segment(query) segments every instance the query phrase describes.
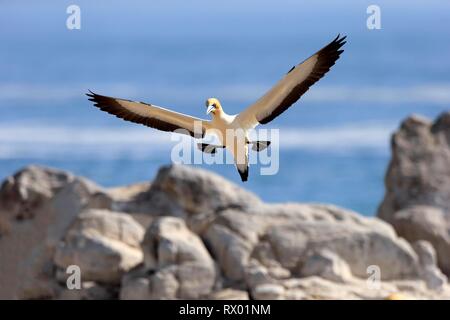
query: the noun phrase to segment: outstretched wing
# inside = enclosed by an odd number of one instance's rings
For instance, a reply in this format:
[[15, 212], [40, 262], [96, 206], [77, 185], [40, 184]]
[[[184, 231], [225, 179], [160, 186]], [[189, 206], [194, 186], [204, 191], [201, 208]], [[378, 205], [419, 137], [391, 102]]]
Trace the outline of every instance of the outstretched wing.
[[333, 41], [313, 55], [301, 63], [295, 66], [273, 87], [261, 98], [242, 112], [236, 118], [243, 128], [252, 128], [259, 124], [265, 124], [271, 121], [285, 111], [292, 105], [315, 83], [325, 75], [335, 63], [343, 51], [341, 48], [346, 42], [344, 41], [346, 37], [341, 37], [338, 35]]
[[202, 138], [206, 131], [210, 126], [209, 121], [176, 112], [154, 105], [122, 99], [99, 95], [90, 91], [87, 95], [90, 101], [94, 102], [94, 106], [119, 118], [136, 123], [164, 131], [173, 131], [190, 135], [196, 138]]

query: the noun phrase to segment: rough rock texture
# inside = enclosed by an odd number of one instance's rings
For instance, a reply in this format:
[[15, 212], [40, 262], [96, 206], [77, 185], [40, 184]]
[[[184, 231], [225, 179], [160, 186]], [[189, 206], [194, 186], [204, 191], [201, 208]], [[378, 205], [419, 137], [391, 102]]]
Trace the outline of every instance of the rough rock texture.
[[[330, 205], [308, 204], [265, 204], [254, 195], [216, 175], [203, 170], [180, 166], [163, 167], [153, 182], [105, 190], [86, 180], [58, 170], [36, 167], [28, 167], [6, 180], [0, 190], [0, 298], [103, 299], [412, 299], [450, 299], [450, 290], [446, 277], [437, 265], [436, 251], [443, 250], [432, 241], [444, 236], [441, 220], [446, 218], [446, 209], [431, 203], [419, 204], [396, 211], [401, 226], [421, 239], [430, 233], [434, 238], [409, 242], [399, 237], [393, 227], [381, 219], [364, 217], [350, 211]], [[81, 273], [80, 289], [69, 289], [67, 266], [78, 265]], [[432, 213], [425, 218], [421, 213], [425, 209]]]
[[441, 271], [437, 266], [436, 253], [434, 249], [430, 243], [422, 240], [413, 244], [414, 248], [417, 253], [419, 257], [419, 264], [421, 265], [420, 272], [420, 276], [425, 282], [429, 289], [438, 290], [444, 289], [445, 285], [447, 282], [447, 278]]
[[145, 273], [151, 273], [151, 276], [139, 276], [125, 279], [121, 295], [122, 299], [133, 297], [133, 288], [145, 288], [149, 298], [160, 299], [171, 299], [175, 298], [190, 299], [203, 297], [212, 292], [216, 276], [216, 269], [213, 261], [200, 238], [186, 227], [184, 220], [174, 217], [162, 217], [155, 220], [147, 231], [143, 244], [144, 255], [145, 259], [144, 266]]
[[144, 229], [130, 216], [123, 213], [112, 212], [107, 210], [95, 210], [91, 209], [80, 213], [74, 222], [67, 231], [65, 236], [59, 244], [54, 255], [54, 262], [56, 266], [64, 270], [71, 265], [78, 265], [82, 271], [83, 281], [93, 281], [112, 284], [116, 283], [120, 283], [122, 275], [143, 261], [143, 254], [140, 248], [140, 244], [144, 235]]
[[422, 281], [413, 280], [399, 280], [387, 282], [380, 282], [378, 286], [369, 286], [366, 280], [356, 278], [352, 282], [338, 283], [318, 277], [314, 276], [305, 278], [284, 280], [283, 286], [285, 289], [283, 299], [393, 299], [393, 295], [400, 299], [449, 299], [450, 295], [448, 288], [443, 291], [439, 291], [429, 290]]
[[231, 289], [224, 289], [217, 291], [213, 292], [206, 297], [206, 299], [215, 300], [248, 300], [249, 296], [247, 291]]
[[377, 265], [383, 270], [381, 277], [387, 280], [417, 276], [418, 260], [417, 255], [406, 241], [397, 237], [393, 228], [377, 219], [366, 218], [349, 211], [332, 206], [288, 204], [285, 205], [266, 205], [255, 210], [244, 211], [228, 210], [222, 212], [203, 234], [205, 240], [227, 277], [238, 282], [245, 278], [246, 267], [251, 259], [255, 259], [274, 273], [283, 276], [298, 273], [308, 259], [310, 251], [325, 249], [331, 250], [347, 262], [353, 276], [367, 277], [367, 266]]
[[164, 216], [169, 215], [185, 219], [189, 227], [196, 232], [200, 231], [209, 220], [214, 219], [215, 212], [216, 213], [229, 208], [234, 208], [242, 210], [246, 208], [255, 207], [261, 204], [260, 199], [255, 195], [241, 188], [218, 175], [207, 171], [179, 165], [172, 165], [160, 169], [150, 188], [145, 191], [135, 195], [133, 201], [126, 203], [121, 203], [119, 209], [123, 211], [135, 213], [144, 213], [154, 216], [159, 215]]
[[30, 166], [7, 178], [0, 187], [0, 261], [0, 298], [6, 299], [17, 298], [46, 298], [55, 297], [58, 287], [53, 277], [52, 257], [56, 247], [69, 226], [81, 210], [88, 208], [104, 208], [110, 205], [111, 199], [102, 189], [86, 179], [76, 177], [69, 173], [53, 169]]
[[439, 266], [448, 276], [450, 272], [450, 131], [450, 113], [448, 112], [438, 117], [434, 123], [426, 119], [417, 116], [413, 116], [405, 120], [399, 129], [392, 137], [392, 158], [385, 179], [386, 193], [377, 215], [392, 224], [399, 235], [412, 242], [419, 240], [427, 240], [433, 245], [437, 253]]
[[342, 259], [335, 253], [327, 249], [322, 249], [317, 251], [312, 251], [309, 255], [308, 253], [305, 260], [302, 264], [299, 272], [302, 277], [307, 277], [316, 275], [322, 278], [337, 282], [344, 282], [352, 278], [351, 270], [347, 263]]
[[60, 289], [57, 299], [62, 300], [108, 300], [117, 298], [117, 293], [115, 288], [97, 284], [98, 283], [88, 281], [81, 283], [81, 289], [79, 290]]

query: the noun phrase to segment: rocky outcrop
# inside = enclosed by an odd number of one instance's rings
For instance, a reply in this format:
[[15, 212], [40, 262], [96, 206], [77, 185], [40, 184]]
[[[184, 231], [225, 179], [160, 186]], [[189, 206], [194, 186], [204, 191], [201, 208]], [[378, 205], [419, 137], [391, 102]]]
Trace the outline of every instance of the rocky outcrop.
[[419, 258], [420, 269], [420, 276], [425, 282], [428, 288], [435, 290], [439, 290], [444, 289], [447, 282], [447, 278], [441, 271], [437, 266], [436, 252], [430, 243], [422, 240], [413, 244], [415, 250], [418, 254]]
[[92, 281], [111, 284], [120, 283], [123, 274], [143, 262], [143, 255], [140, 245], [144, 235], [144, 229], [132, 217], [126, 214], [104, 210], [95, 210], [91, 209], [80, 213], [66, 232], [66, 234], [57, 247], [54, 256], [54, 263], [56, 267], [65, 270], [72, 265], [78, 266], [82, 271], [83, 281]]
[[[250, 291], [252, 299], [276, 299], [296, 296], [298, 289], [289, 286], [295, 279], [303, 283], [305, 278], [320, 277], [320, 281], [327, 280], [337, 287], [352, 285], [353, 298], [376, 298], [378, 293], [367, 294], [360, 286], [367, 288], [365, 281], [371, 276], [370, 271], [373, 266], [379, 270], [379, 280], [386, 285], [401, 280], [416, 280], [426, 287], [426, 281], [433, 271], [426, 271], [421, 262], [423, 253], [414, 251], [411, 245], [396, 235], [392, 227], [375, 218], [367, 218], [333, 206], [288, 204], [290, 205], [264, 205], [255, 210], [244, 211], [229, 210], [223, 211], [209, 226], [202, 235], [207, 245], [220, 266], [223, 274], [231, 283], [239, 284], [243, 282]], [[400, 290], [392, 284], [385, 289]], [[362, 290], [354, 290], [355, 286]]]
[[450, 113], [448, 112], [438, 117], [436, 121], [432, 122], [422, 117], [412, 116], [405, 120], [392, 138], [392, 158], [385, 178], [386, 192], [384, 199], [378, 211], [378, 216], [393, 225], [398, 234], [409, 241], [425, 240], [431, 242], [437, 253], [439, 265], [445, 274], [450, 275], [450, 204]]
[[214, 173], [203, 170], [195, 169], [186, 166], [174, 165], [167, 167], [162, 167], [159, 171], [154, 181], [148, 189], [135, 195], [132, 201], [122, 202], [116, 205], [116, 209], [132, 213], [139, 213], [154, 216], [164, 216], [168, 215], [183, 218], [191, 229], [198, 232], [204, 228], [204, 224], [213, 219], [216, 213], [231, 208], [242, 210], [249, 208], [258, 206], [262, 203], [257, 196], [243, 189]]
[[352, 279], [352, 275], [350, 267], [346, 262], [335, 253], [327, 249], [320, 249], [316, 251], [315, 250], [308, 254], [301, 266], [299, 270], [299, 274], [303, 277], [316, 276], [329, 280], [342, 283]]
[[311, 252], [329, 249], [346, 261], [354, 276], [367, 277], [367, 266], [378, 265], [383, 271], [382, 278], [387, 280], [414, 276], [417, 272], [417, 256], [408, 243], [402, 239], [398, 238], [391, 227], [377, 219], [366, 218], [349, 211], [332, 206], [289, 204], [286, 205], [266, 205], [255, 210], [244, 211], [229, 210], [222, 212], [204, 233], [205, 240], [228, 278], [239, 281], [245, 278], [245, 268], [252, 258], [276, 274], [286, 275], [297, 274], [303, 268], [307, 269], [311, 263]]
[[86, 179], [77, 177], [69, 173], [54, 169], [30, 166], [5, 180], [1, 186], [0, 191], [0, 298], [6, 299], [11, 298], [48, 298], [55, 297], [58, 287], [53, 272], [53, 255], [57, 246], [71, 224], [82, 210], [89, 208], [106, 208], [110, 206], [111, 199], [104, 190]]
[[[86, 180], [61, 171], [37, 167], [28, 167], [6, 180], [0, 189], [0, 219], [1, 223], [0, 248], [0, 298], [67, 299], [343, 299], [450, 298], [450, 291], [446, 277], [437, 266], [435, 247], [426, 241], [408, 242], [399, 236], [391, 225], [377, 218], [364, 217], [354, 212], [330, 205], [308, 204], [266, 204], [253, 194], [218, 176], [203, 170], [174, 165], [162, 168], [153, 182], [106, 190]], [[72, 275], [68, 270], [74, 266], [80, 270], [79, 287], [74, 288], [68, 285]]]
[[131, 275], [124, 279], [121, 294], [122, 299], [136, 298], [135, 291], [141, 291], [146, 292], [143, 297], [151, 299], [194, 299], [204, 297], [212, 292], [216, 277], [216, 270], [214, 262], [200, 238], [186, 227], [184, 220], [174, 217], [160, 217], [154, 221], [147, 231], [142, 245], [145, 259], [143, 268], [137, 272], [135, 276]]

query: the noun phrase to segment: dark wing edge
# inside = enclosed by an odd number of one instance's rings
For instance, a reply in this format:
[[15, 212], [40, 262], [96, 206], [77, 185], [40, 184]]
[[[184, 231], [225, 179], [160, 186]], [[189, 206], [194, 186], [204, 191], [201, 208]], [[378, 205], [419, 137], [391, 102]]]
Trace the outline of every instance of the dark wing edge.
[[[163, 131], [172, 132], [178, 129], [183, 129], [188, 131], [184, 133], [190, 135], [195, 138], [203, 138], [206, 129], [202, 128], [202, 133], [198, 132], [194, 132], [191, 130], [153, 117], [142, 116], [128, 110], [120, 104], [117, 100], [121, 100], [134, 103], [138, 103], [149, 106], [153, 106], [151, 104], [123, 99], [118, 99], [97, 94], [90, 90], [86, 94], [89, 98], [88, 100], [93, 102], [95, 107], [99, 108], [99, 109], [115, 116], [121, 119], [143, 125]], [[181, 131], [176, 133], [182, 133]]]
[[[338, 35], [333, 41], [313, 55], [318, 55], [318, 59], [309, 76], [303, 81], [295, 86], [294, 88], [273, 111], [271, 114], [261, 119], [257, 119], [260, 124], [265, 124], [271, 121], [282, 113], [295, 103], [308, 89], [325, 75], [335, 63], [339, 59], [340, 55], [344, 50], [340, 48], [346, 43], [346, 36], [341, 37], [339, 33]], [[295, 68], [294, 66], [288, 73], [292, 72]]]

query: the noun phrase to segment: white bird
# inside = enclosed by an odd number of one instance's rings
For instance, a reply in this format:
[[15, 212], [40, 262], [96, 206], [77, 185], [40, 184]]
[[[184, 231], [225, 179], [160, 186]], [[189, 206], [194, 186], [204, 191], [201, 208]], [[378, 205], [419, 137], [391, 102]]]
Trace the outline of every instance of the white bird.
[[343, 51], [341, 47], [346, 43], [345, 38], [338, 35], [334, 40], [310, 57], [294, 67], [265, 94], [261, 98], [237, 115], [229, 115], [225, 113], [218, 99], [210, 98], [206, 100], [207, 114], [212, 114], [212, 120], [210, 121], [169, 110], [155, 105], [100, 95], [91, 92], [87, 94], [95, 106], [122, 119], [165, 131], [175, 131], [179, 133], [189, 134], [195, 138], [203, 138], [205, 134], [211, 132], [219, 137], [220, 145], [214, 145], [199, 143], [199, 147], [203, 152], [215, 153], [217, 148], [228, 148], [232, 154], [242, 181], [247, 181], [248, 175], [248, 145], [252, 144], [252, 150], [259, 151], [265, 149], [270, 145], [270, 141], [249, 141], [248, 132], [259, 124], [265, 124], [271, 121], [290, 107], [315, 83], [324, 76], [335, 63]]

